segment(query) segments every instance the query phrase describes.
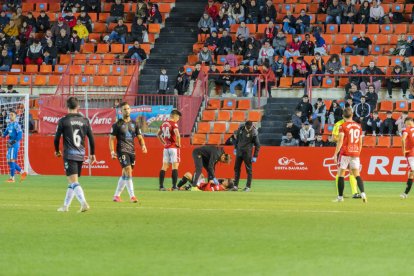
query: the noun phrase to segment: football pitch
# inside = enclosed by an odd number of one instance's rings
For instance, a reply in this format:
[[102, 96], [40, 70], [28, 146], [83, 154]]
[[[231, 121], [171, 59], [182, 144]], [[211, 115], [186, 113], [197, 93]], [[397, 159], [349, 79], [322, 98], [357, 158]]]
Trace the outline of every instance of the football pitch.
[[[412, 275], [414, 271], [412, 262], [414, 241], [414, 197], [401, 201], [399, 197], [405, 185], [401, 183], [384, 183], [366, 182], [366, 190], [369, 202], [364, 205], [361, 200], [346, 198], [344, 203], [332, 203], [336, 188], [331, 181], [253, 181], [253, 192], [157, 192], [157, 178], [134, 178], [136, 193], [141, 202], [136, 205], [127, 201], [127, 192], [123, 193], [124, 203], [111, 202], [118, 178], [104, 177], [82, 177], [81, 182], [92, 210], [85, 213], [77, 213], [80, 204], [74, 199], [70, 213], [59, 213], [55, 210], [62, 204], [66, 189], [64, 176], [29, 176], [25, 183], [4, 184], [5, 177], [0, 178], [0, 275], [232, 275]], [[347, 183], [345, 192], [350, 196], [349, 187]]]

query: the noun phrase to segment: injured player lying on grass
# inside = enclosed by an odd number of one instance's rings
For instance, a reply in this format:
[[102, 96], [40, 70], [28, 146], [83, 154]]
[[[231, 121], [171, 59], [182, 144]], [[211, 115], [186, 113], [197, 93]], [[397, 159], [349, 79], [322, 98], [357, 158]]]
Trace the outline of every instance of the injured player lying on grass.
[[179, 190], [190, 191], [226, 191], [232, 189], [234, 186], [234, 180], [232, 179], [218, 179], [219, 184], [218, 185], [214, 184], [213, 179], [209, 182], [206, 180], [202, 174], [201, 175], [195, 187], [192, 187], [192, 183], [193, 175], [189, 172], [187, 172], [179, 182], [177, 186]]

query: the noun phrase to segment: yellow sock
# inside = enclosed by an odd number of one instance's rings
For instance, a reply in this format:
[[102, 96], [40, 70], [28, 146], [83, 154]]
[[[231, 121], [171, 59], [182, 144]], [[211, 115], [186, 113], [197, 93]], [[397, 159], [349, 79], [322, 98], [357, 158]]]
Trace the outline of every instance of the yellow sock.
[[350, 175], [349, 177], [349, 181], [352, 193], [352, 195], [358, 193], [357, 182], [357, 181], [354, 175]]
[[339, 175], [336, 175], [335, 181], [337, 190], [337, 195], [339, 195], [338, 186], [338, 181]]

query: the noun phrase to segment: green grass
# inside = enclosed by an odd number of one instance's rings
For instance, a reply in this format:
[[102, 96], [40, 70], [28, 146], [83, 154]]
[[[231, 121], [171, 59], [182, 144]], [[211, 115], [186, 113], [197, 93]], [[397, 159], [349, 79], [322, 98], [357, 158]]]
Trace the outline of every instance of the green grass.
[[25, 183], [7, 184], [0, 181], [0, 275], [7, 275], [169, 275], [348, 275], [352, 274], [379, 275], [408, 275], [413, 273], [412, 256], [414, 229], [414, 197], [404, 201], [398, 198], [405, 186], [400, 183], [365, 183], [369, 201], [366, 206], [359, 200], [347, 199], [341, 204], [331, 203], [335, 196], [335, 188], [331, 182], [301, 181], [255, 181], [253, 193], [157, 192], [157, 179], [135, 179], [136, 192], [142, 203], [137, 205], [128, 202], [116, 203], [110, 202], [118, 179], [107, 177], [84, 177], [81, 181], [92, 210], [81, 214], [76, 212], [79, 206], [75, 198], [69, 213], [59, 213], [55, 210], [61, 205], [64, 197], [66, 185], [63, 177], [28, 177]]

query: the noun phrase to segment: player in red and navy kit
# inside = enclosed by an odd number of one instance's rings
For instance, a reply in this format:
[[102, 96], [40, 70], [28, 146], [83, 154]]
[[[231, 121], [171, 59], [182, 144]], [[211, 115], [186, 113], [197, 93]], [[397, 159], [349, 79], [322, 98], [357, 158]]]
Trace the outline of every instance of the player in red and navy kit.
[[[206, 181], [206, 180], [202, 174], [201, 175], [196, 184], [197, 188], [198, 187], [197, 191], [205, 191], [209, 192], [220, 191], [226, 191], [233, 188], [234, 186], [234, 180], [232, 179], [218, 179], [218, 185], [217, 185], [212, 181]], [[192, 185], [190, 184], [185, 185], [187, 182], [192, 183], [193, 175], [189, 172], [187, 172], [183, 177], [178, 184], [178, 188], [181, 190], [191, 190]]]
[[406, 127], [402, 134], [402, 148], [403, 154], [407, 159], [407, 160], [409, 167], [408, 179], [407, 181], [406, 188], [403, 194], [400, 195], [401, 199], [405, 199], [407, 198], [412, 186], [414, 175], [414, 123], [413, 118], [409, 117], [407, 117], [404, 122]]
[[[368, 201], [364, 189], [363, 181], [359, 174], [360, 164], [360, 154], [362, 147], [362, 130], [360, 125], [352, 120], [353, 113], [352, 108], [349, 107], [344, 109], [343, 117], [345, 121], [339, 128], [339, 135], [334, 157], [335, 162], [339, 164], [338, 173], [338, 196], [336, 202], [343, 202], [344, 182], [344, 176], [348, 167], [356, 178], [358, 187], [361, 193], [361, 197], [364, 203]], [[338, 161], [338, 154], [341, 153], [339, 159]]]
[[177, 110], [173, 110], [170, 114], [169, 120], [163, 122], [157, 134], [158, 138], [164, 147], [163, 154], [163, 162], [162, 167], [160, 171], [159, 178], [159, 191], [165, 191], [164, 183], [165, 173], [171, 164], [172, 170], [172, 190], [177, 190], [178, 170], [179, 165], [180, 161], [180, 151], [181, 143], [180, 134], [178, 128], [178, 122], [182, 114]]

